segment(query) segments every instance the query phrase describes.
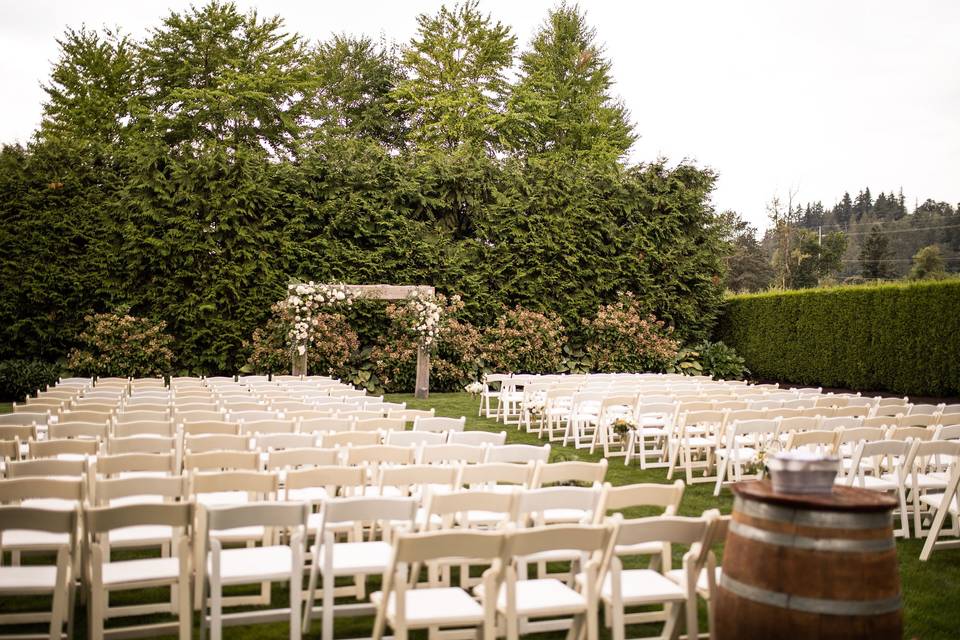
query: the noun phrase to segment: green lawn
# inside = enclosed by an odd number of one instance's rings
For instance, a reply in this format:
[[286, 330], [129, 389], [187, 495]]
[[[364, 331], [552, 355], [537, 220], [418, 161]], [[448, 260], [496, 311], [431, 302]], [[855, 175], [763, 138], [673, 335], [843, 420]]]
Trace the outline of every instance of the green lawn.
[[[960, 625], [960, 551], [938, 551], [928, 563], [920, 563], [918, 558], [922, 544], [919, 540], [898, 541], [898, 548], [905, 606], [905, 637], [926, 639], [957, 638]], [[539, 444], [537, 437], [520, 432], [513, 426], [506, 427], [493, 421], [477, 417], [477, 401], [462, 393], [435, 394], [425, 401], [416, 400], [409, 395], [392, 395], [387, 398], [392, 401], [406, 401], [410, 408], [435, 408], [437, 415], [457, 417], [467, 416], [467, 428], [491, 431], [507, 430], [509, 442]], [[698, 484], [686, 489], [680, 512], [684, 515], [698, 515], [708, 508], [718, 508], [729, 514], [732, 502], [727, 490], [718, 499], [712, 496], [713, 484]], [[623, 465], [622, 458], [614, 458], [611, 463], [607, 478], [614, 484], [645, 482], [666, 482], [665, 471], [660, 469], [644, 471]], [[278, 623], [248, 627], [232, 627], [224, 631], [227, 638], [278, 639], [289, 637], [287, 624]], [[337, 636], [343, 638], [369, 635], [371, 627], [370, 619], [341, 619], [337, 619]], [[594, 460], [600, 457], [570, 448], [554, 446], [553, 457]], [[77, 638], [85, 638], [85, 613], [82, 607], [77, 608]], [[274, 588], [274, 606], [281, 606], [287, 601], [286, 589]], [[658, 630], [650, 628], [628, 630], [628, 635], [653, 634]], [[307, 638], [319, 638], [319, 622], [316, 622]], [[9, 411], [9, 405], [0, 405], [0, 411]], [[7, 610], [8, 604], [0, 604], [0, 610]], [[628, 516], [645, 515], [641, 513], [627, 513]], [[604, 629], [604, 638], [609, 636]]]

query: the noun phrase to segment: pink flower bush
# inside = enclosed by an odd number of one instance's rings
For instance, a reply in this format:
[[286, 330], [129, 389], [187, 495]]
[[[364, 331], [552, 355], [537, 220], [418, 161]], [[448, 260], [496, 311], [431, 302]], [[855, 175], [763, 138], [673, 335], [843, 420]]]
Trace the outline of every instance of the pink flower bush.
[[128, 307], [120, 307], [113, 311], [86, 316], [87, 327], [79, 336], [80, 345], [69, 352], [66, 367], [77, 375], [150, 377], [170, 373], [173, 365], [173, 337], [165, 332], [166, 326], [165, 322], [130, 315]]
[[494, 325], [484, 330], [482, 338], [482, 358], [487, 369], [503, 373], [553, 373], [559, 370], [562, 358], [562, 346], [566, 341], [561, 320], [555, 315], [548, 315], [518, 306], [498, 317]]
[[671, 337], [672, 329], [652, 315], [644, 313], [635, 297], [629, 293], [625, 293], [614, 303], [600, 307], [595, 318], [583, 320], [586, 337], [585, 350], [592, 360], [594, 370], [600, 372], [630, 372], [663, 371], [676, 357], [680, 346], [679, 342]]

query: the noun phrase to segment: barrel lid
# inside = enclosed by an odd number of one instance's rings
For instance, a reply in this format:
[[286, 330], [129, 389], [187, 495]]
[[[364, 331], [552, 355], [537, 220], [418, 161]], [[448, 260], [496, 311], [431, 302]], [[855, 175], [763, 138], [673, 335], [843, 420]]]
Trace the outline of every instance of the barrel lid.
[[775, 492], [769, 479], [757, 481], [748, 481], [733, 483], [730, 489], [737, 495], [743, 498], [800, 509], [865, 512], [886, 511], [894, 509], [897, 505], [897, 499], [879, 492], [849, 486], [835, 486], [830, 494], [791, 494]]

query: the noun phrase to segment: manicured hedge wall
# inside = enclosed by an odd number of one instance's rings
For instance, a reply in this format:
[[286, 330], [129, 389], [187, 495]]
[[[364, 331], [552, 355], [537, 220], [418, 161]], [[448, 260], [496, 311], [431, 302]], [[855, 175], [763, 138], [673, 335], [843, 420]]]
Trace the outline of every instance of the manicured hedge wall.
[[736, 349], [754, 376], [794, 383], [869, 390], [883, 390], [916, 395], [947, 396], [960, 394], [960, 279], [942, 282], [873, 285], [733, 296], [729, 298], [717, 329], [717, 338]]

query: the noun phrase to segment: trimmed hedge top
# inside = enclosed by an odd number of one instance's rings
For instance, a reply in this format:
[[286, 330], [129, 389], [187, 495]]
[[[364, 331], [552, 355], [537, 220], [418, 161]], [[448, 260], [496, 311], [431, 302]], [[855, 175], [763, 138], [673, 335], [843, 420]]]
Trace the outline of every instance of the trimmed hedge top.
[[736, 349], [755, 376], [796, 383], [867, 390], [884, 390], [915, 395], [948, 396], [960, 394], [960, 279], [936, 282], [896, 283], [740, 295], [729, 297], [717, 329], [717, 338]]

